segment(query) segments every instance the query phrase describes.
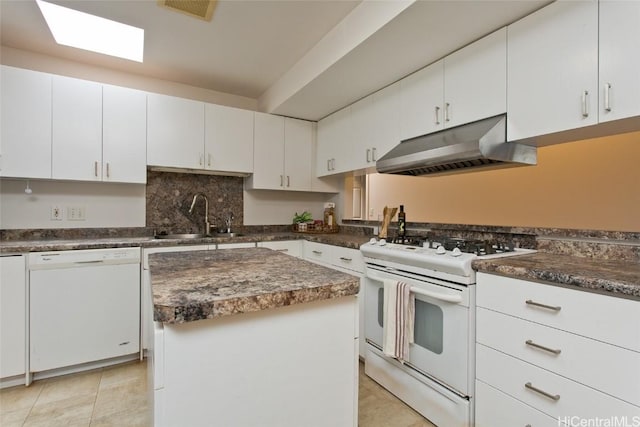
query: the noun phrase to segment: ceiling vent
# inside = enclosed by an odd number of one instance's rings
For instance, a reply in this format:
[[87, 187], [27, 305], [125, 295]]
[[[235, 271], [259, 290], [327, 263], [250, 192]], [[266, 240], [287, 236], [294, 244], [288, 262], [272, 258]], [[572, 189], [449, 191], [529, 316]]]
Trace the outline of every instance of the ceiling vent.
[[172, 10], [177, 11], [190, 16], [207, 21], [211, 21], [216, 2], [216, 0], [158, 0], [158, 4], [162, 7]]

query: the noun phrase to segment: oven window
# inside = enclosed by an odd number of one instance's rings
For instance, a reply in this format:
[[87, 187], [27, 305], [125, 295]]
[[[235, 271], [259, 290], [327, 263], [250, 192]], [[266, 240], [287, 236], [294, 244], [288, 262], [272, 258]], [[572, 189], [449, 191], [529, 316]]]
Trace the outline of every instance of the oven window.
[[415, 299], [415, 306], [414, 343], [437, 354], [441, 354], [443, 350], [443, 311], [439, 306], [421, 300]]

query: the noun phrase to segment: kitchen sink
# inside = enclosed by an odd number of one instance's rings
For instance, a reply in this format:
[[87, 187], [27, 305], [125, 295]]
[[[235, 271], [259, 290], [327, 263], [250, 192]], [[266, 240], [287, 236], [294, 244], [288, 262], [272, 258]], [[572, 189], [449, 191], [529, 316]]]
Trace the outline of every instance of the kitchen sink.
[[244, 234], [232, 232], [230, 233], [216, 233], [211, 236], [214, 237], [230, 237], [228, 238], [239, 237], [244, 236]]
[[157, 239], [194, 239], [207, 237], [203, 234], [191, 233], [186, 233], [184, 234], [162, 234], [154, 236]]

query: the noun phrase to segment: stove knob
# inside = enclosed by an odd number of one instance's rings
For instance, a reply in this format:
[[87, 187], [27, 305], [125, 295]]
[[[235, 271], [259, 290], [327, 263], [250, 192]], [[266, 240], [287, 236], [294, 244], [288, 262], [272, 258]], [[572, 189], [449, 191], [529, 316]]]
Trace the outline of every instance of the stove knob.
[[386, 239], [380, 239], [379, 244], [381, 246], [385, 246], [387, 242], [386, 243]]
[[451, 256], [456, 257], [460, 256], [462, 254], [461, 250], [457, 247], [453, 249], [451, 253]]
[[444, 246], [438, 246], [436, 250], [436, 254], [440, 255], [444, 255], [446, 252]]
[[375, 245], [377, 243], [377, 239], [375, 238], [371, 238], [369, 242], [370, 244]]

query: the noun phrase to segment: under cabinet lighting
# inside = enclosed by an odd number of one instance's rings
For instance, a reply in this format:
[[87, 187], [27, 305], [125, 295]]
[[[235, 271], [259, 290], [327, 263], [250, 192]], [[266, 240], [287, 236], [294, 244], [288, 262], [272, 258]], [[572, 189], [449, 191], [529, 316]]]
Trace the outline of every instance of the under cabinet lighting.
[[64, 7], [40, 0], [36, 0], [54, 38], [58, 44], [64, 45], [139, 62], [143, 62], [144, 30], [139, 28]]

